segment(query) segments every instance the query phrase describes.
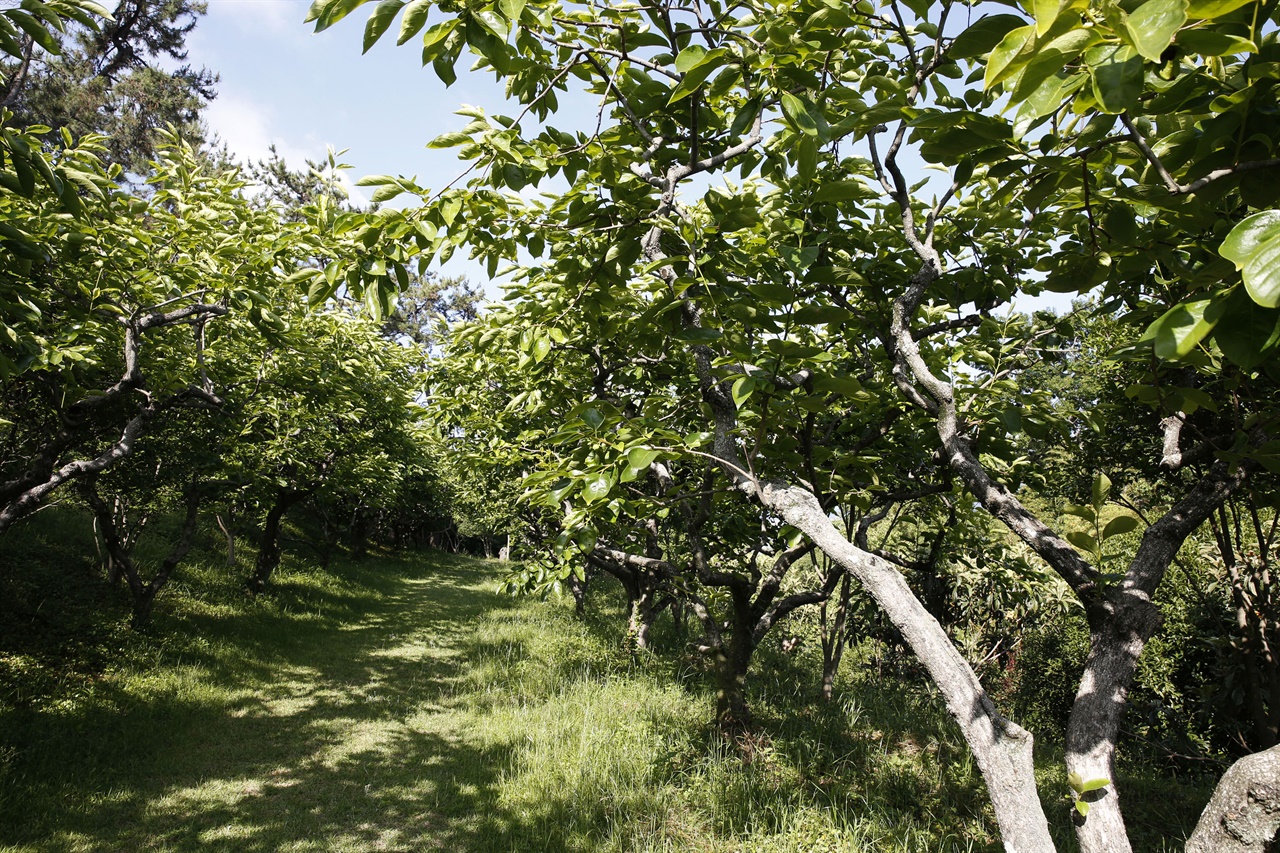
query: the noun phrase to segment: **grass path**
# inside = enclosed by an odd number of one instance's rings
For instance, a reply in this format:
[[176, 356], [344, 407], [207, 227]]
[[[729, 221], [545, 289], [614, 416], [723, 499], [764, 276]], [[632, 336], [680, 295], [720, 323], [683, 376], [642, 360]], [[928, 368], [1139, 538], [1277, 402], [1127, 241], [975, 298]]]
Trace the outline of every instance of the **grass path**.
[[[621, 613], [604, 587], [589, 619], [575, 618], [567, 604], [512, 599], [495, 593], [498, 565], [432, 554], [384, 557], [322, 570], [295, 564], [280, 574], [272, 596], [246, 601], [235, 578], [209, 553], [187, 565], [149, 636], [102, 628], [104, 614], [120, 614], [107, 601], [84, 599], [98, 626], [64, 631], [79, 643], [71, 657], [58, 643], [0, 638], [0, 673], [22, 689], [0, 682], [0, 853], [93, 853], [147, 851], [455, 851], [463, 853], [964, 853], [999, 850], [985, 792], [954, 726], [927, 691], [849, 665], [836, 704], [816, 700], [815, 661], [767, 646], [750, 685], [758, 726], [742, 748], [730, 746], [709, 728], [713, 702], [698, 661], [664, 621], [659, 654], [636, 660], [621, 650]], [[1192, 821], [1207, 793], [1155, 778], [1129, 781], [1138, 849], [1162, 851], [1170, 827]], [[1047, 802], [1056, 818], [1068, 814], [1052, 756], [1040, 768]], [[82, 593], [66, 558], [49, 570], [64, 586]], [[1061, 819], [1054, 825], [1065, 841], [1070, 829]]]
[[[7, 850], [407, 850], [518, 849], [519, 825], [496, 804], [497, 778], [509, 764], [509, 746], [479, 727], [474, 698], [476, 662], [490, 658], [481, 626], [499, 624], [513, 602], [494, 593], [493, 567], [461, 559], [419, 560], [360, 575], [360, 579], [287, 575], [274, 604], [254, 608], [203, 606], [189, 599], [176, 620], [160, 627], [189, 638], [181, 648], [160, 651], [167, 664], [148, 672], [122, 672], [96, 685], [90, 698], [29, 712], [21, 722], [25, 744], [0, 825], [0, 845]], [[42, 780], [19, 796], [23, 775]]]

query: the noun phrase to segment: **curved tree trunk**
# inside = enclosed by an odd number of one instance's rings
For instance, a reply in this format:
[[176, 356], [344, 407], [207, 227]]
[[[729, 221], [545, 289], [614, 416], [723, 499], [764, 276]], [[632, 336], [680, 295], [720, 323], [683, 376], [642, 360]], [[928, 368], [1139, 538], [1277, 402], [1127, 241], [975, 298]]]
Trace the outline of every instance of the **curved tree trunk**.
[[1089, 815], [1076, 823], [1076, 836], [1083, 853], [1129, 853], [1131, 848], [1114, 780], [1114, 755], [1128, 692], [1144, 647], [1164, 621], [1153, 598], [1167, 570], [1184, 542], [1248, 478], [1248, 465], [1231, 466], [1219, 460], [1187, 494], [1147, 529], [1123, 579], [1112, 589], [1083, 596], [1090, 625], [1091, 648], [1066, 731], [1066, 769], [1085, 780], [1106, 779], [1112, 783], [1091, 794]]
[[144, 627], [150, 622], [157, 593], [166, 586], [173, 573], [192, 547], [196, 534], [201, 495], [198, 483], [192, 482], [184, 493], [186, 512], [179, 538], [150, 581], [145, 581], [132, 559], [132, 542], [128, 543], [121, 537], [115, 514], [98, 493], [96, 486], [96, 476], [92, 475], [83, 480], [82, 491], [99, 525], [104, 544], [116, 567], [125, 578], [131, 595], [133, 615], [132, 624], [135, 629]]
[[894, 565], [856, 547], [835, 528], [814, 495], [805, 489], [765, 483], [759, 490], [761, 501], [808, 537], [835, 562], [859, 580], [897, 628], [940, 690], [949, 712], [960, 727], [986, 782], [1005, 849], [1019, 853], [1048, 853], [1055, 850], [1036, 785], [1030, 733], [1000, 715], [971, 668], [939, 624], [916, 597]]
[[280, 529], [283, 518], [288, 509], [305, 499], [313, 491], [309, 489], [300, 490], [284, 488], [278, 491], [276, 502], [269, 511], [265, 521], [253, 575], [249, 578], [248, 587], [252, 594], [260, 594], [265, 590], [274, 572], [281, 560]]
[[1107, 779], [1111, 784], [1088, 794], [1090, 809], [1087, 817], [1076, 819], [1076, 835], [1084, 853], [1128, 853], [1131, 847], [1115, 783], [1114, 754], [1124, 712], [1128, 688], [1136, 672], [1138, 660], [1147, 640], [1160, 625], [1159, 613], [1152, 606], [1127, 612], [1116, 612], [1091, 630], [1091, 649], [1067, 725], [1065, 762], [1068, 774], [1078, 774], [1083, 781]]

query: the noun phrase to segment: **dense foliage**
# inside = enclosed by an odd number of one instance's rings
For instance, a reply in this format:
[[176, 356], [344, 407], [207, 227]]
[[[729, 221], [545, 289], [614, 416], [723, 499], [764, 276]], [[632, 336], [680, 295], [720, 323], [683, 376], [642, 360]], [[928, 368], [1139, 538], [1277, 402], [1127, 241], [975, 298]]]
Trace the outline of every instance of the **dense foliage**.
[[[58, 62], [94, 60], [97, 79], [118, 85], [160, 53], [179, 58], [200, 6], [125, 2], [102, 24], [107, 11], [91, 3], [29, 4], [3, 14], [23, 37], [3, 46], [20, 66], [6, 70], [15, 113], [5, 113], [0, 229], [4, 241], [0, 341], [0, 413], [5, 429], [0, 462], [0, 531], [54, 501], [77, 497], [91, 510], [109, 578], [128, 581], [137, 623], [148, 621], [154, 600], [190, 548], [202, 510], [217, 506], [233, 553], [237, 516], [262, 525], [252, 587], [262, 589], [279, 559], [279, 517], [289, 506], [309, 499], [317, 511], [346, 516], [337, 529], [362, 541], [370, 514], [443, 503], [433, 460], [422, 444], [416, 373], [425, 357], [413, 343], [389, 339], [375, 320], [360, 316], [338, 286], [387, 275], [374, 243], [362, 237], [362, 212], [342, 206], [333, 185], [310, 174], [303, 199], [251, 192], [242, 174], [186, 137], [184, 128], [128, 131], [89, 119], [122, 118], [106, 101], [78, 98], [88, 119], [70, 121], [48, 88], [75, 83]], [[185, 517], [166, 556], [150, 568], [137, 564], [132, 551], [149, 519], [171, 513]], [[281, 181], [294, 175], [278, 160], [262, 167]]]

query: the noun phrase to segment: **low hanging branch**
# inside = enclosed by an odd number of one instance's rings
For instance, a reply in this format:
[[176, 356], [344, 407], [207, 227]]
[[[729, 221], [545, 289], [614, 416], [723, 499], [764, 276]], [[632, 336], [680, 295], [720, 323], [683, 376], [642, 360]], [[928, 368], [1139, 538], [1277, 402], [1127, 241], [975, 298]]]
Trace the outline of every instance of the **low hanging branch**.
[[[70, 406], [61, 416], [62, 424], [59, 430], [31, 460], [22, 475], [0, 486], [0, 535], [8, 530], [14, 523], [40, 506], [52, 492], [70, 481], [101, 473], [131, 453], [150, 422], [162, 411], [181, 405], [220, 406], [222, 401], [202, 384], [194, 384], [166, 398], [158, 399], [146, 391], [141, 362], [142, 345], [145, 334], [151, 330], [181, 324], [203, 324], [208, 318], [228, 314], [228, 308], [220, 305], [195, 304], [168, 311], [162, 311], [160, 306], [119, 319], [125, 330], [123, 348], [125, 367], [119, 380], [98, 394], [87, 396]], [[126, 424], [116, 440], [92, 457], [59, 463], [83, 432], [86, 420], [92, 413], [132, 394], [141, 394], [143, 399], [136, 413]]]

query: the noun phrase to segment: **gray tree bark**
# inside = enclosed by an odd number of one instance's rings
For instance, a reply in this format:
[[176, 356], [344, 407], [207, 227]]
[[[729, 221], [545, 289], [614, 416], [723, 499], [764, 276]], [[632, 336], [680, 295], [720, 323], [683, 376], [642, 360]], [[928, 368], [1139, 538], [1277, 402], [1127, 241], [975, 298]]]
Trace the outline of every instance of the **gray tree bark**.
[[1186, 853], [1275, 853], [1280, 836], [1280, 745], [1240, 759], [1225, 773], [1186, 845]]
[[856, 547], [836, 529], [813, 494], [804, 489], [771, 483], [760, 486], [760, 501], [802, 532], [835, 562], [860, 581], [899, 630], [940, 691], [950, 714], [960, 727], [987, 784], [1002, 839], [1008, 853], [1044, 853], [1055, 850], [1036, 785], [1033, 758], [1033, 739], [1030, 733], [1000, 715], [967, 661], [956, 649], [944, 630], [909, 588], [900, 572], [890, 563]]

